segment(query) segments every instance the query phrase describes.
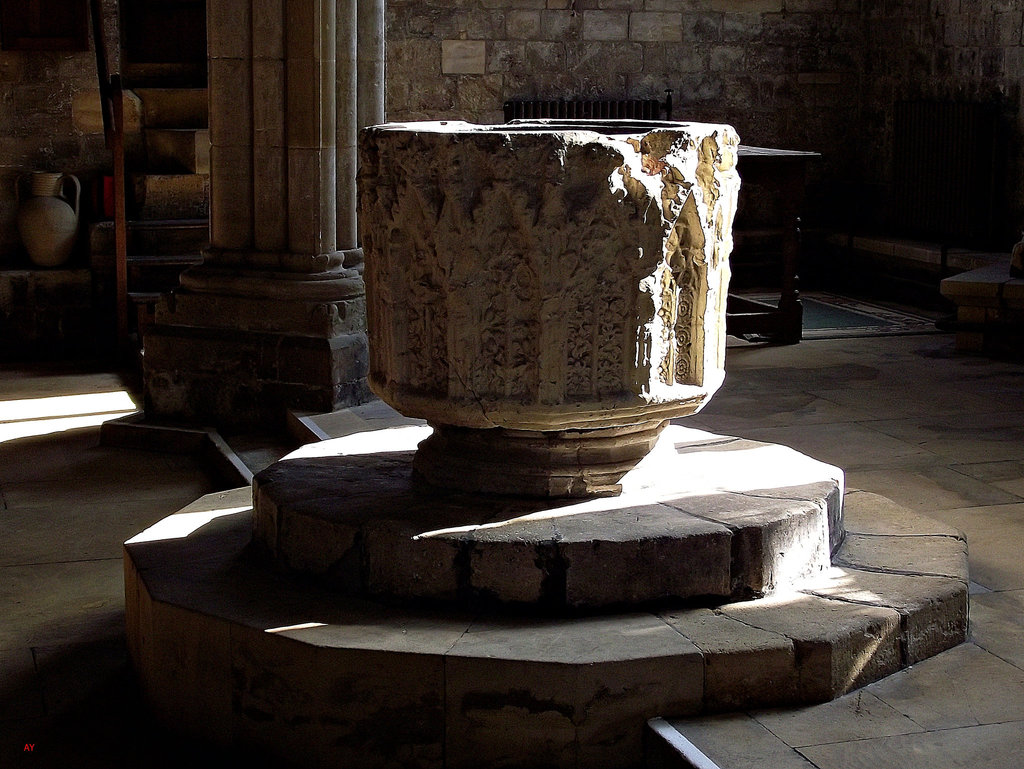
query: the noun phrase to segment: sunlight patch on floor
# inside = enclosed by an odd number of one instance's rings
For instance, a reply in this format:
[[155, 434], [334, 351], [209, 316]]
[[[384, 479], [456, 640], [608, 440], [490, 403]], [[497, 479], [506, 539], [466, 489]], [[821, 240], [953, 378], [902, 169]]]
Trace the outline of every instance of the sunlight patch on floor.
[[108, 420], [137, 411], [138, 407], [126, 391], [107, 392], [0, 401], [0, 443], [16, 439], [51, 434], [86, 427], [96, 426]]

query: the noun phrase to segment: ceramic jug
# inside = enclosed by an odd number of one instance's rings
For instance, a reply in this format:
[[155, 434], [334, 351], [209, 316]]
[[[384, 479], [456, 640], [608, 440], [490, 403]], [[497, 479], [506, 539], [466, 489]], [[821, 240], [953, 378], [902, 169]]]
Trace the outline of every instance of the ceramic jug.
[[[31, 261], [38, 267], [57, 267], [63, 265], [70, 257], [78, 227], [81, 186], [75, 175], [49, 172], [32, 172], [28, 177], [29, 196], [21, 201], [22, 176], [18, 180], [17, 193], [20, 204], [17, 216], [18, 229]], [[70, 183], [72, 198], [65, 193]]]

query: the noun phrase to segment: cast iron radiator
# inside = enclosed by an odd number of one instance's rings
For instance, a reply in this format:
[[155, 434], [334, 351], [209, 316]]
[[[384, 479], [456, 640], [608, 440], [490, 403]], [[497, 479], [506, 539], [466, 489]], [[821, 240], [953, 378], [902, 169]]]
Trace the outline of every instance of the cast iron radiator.
[[518, 119], [615, 119], [656, 120], [661, 119], [664, 110], [664, 119], [671, 120], [672, 106], [672, 91], [667, 91], [666, 101], [662, 102], [657, 99], [625, 99], [619, 100], [607, 99], [511, 100], [504, 103], [504, 118], [506, 122]]
[[996, 229], [999, 218], [999, 129], [997, 112], [993, 105], [961, 102], [917, 101], [897, 103], [894, 112], [893, 138], [894, 208], [898, 225], [908, 236], [978, 247], [989, 245], [998, 237]]

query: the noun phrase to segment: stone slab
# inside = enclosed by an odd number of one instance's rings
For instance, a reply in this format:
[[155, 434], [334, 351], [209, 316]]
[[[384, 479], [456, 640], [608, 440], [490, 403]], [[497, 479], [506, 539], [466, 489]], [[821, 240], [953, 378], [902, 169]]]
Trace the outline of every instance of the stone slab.
[[470, 605], [513, 603], [538, 604], [561, 609], [697, 599], [724, 601], [764, 594], [824, 570], [842, 535], [842, 471], [780, 446], [736, 439], [674, 425], [667, 427], [654, 450], [622, 479], [622, 495], [583, 501], [517, 498], [438, 489], [419, 480], [412, 471], [412, 449], [430, 434], [430, 427], [408, 427], [357, 434], [304, 447], [258, 475], [255, 483], [256, 537], [279, 564], [329, 580], [337, 587], [368, 595], [447, 600]]

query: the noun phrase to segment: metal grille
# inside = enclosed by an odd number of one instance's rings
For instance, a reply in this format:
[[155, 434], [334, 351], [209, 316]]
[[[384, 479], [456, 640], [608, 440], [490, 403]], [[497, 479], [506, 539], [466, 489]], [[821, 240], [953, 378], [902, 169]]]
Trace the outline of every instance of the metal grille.
[[999, 167], [997, 162], [999, 134], [998, 115], [993, 105], [971, 103], [921, 101], [897, 103], [894, 113], [894, 204], [898, 225], [906, 235], [980, 247], [990, 244], [997, 236]]
[[661, 118], [663, 109], [666, 113], [665, 118], [671, 120], [671, 93], [664, 104], [656, 99], [592, 100], [512, 100], [504, 103], [504, 118], [506, 122], [518, 119], [624, 119], [657, 120]]

